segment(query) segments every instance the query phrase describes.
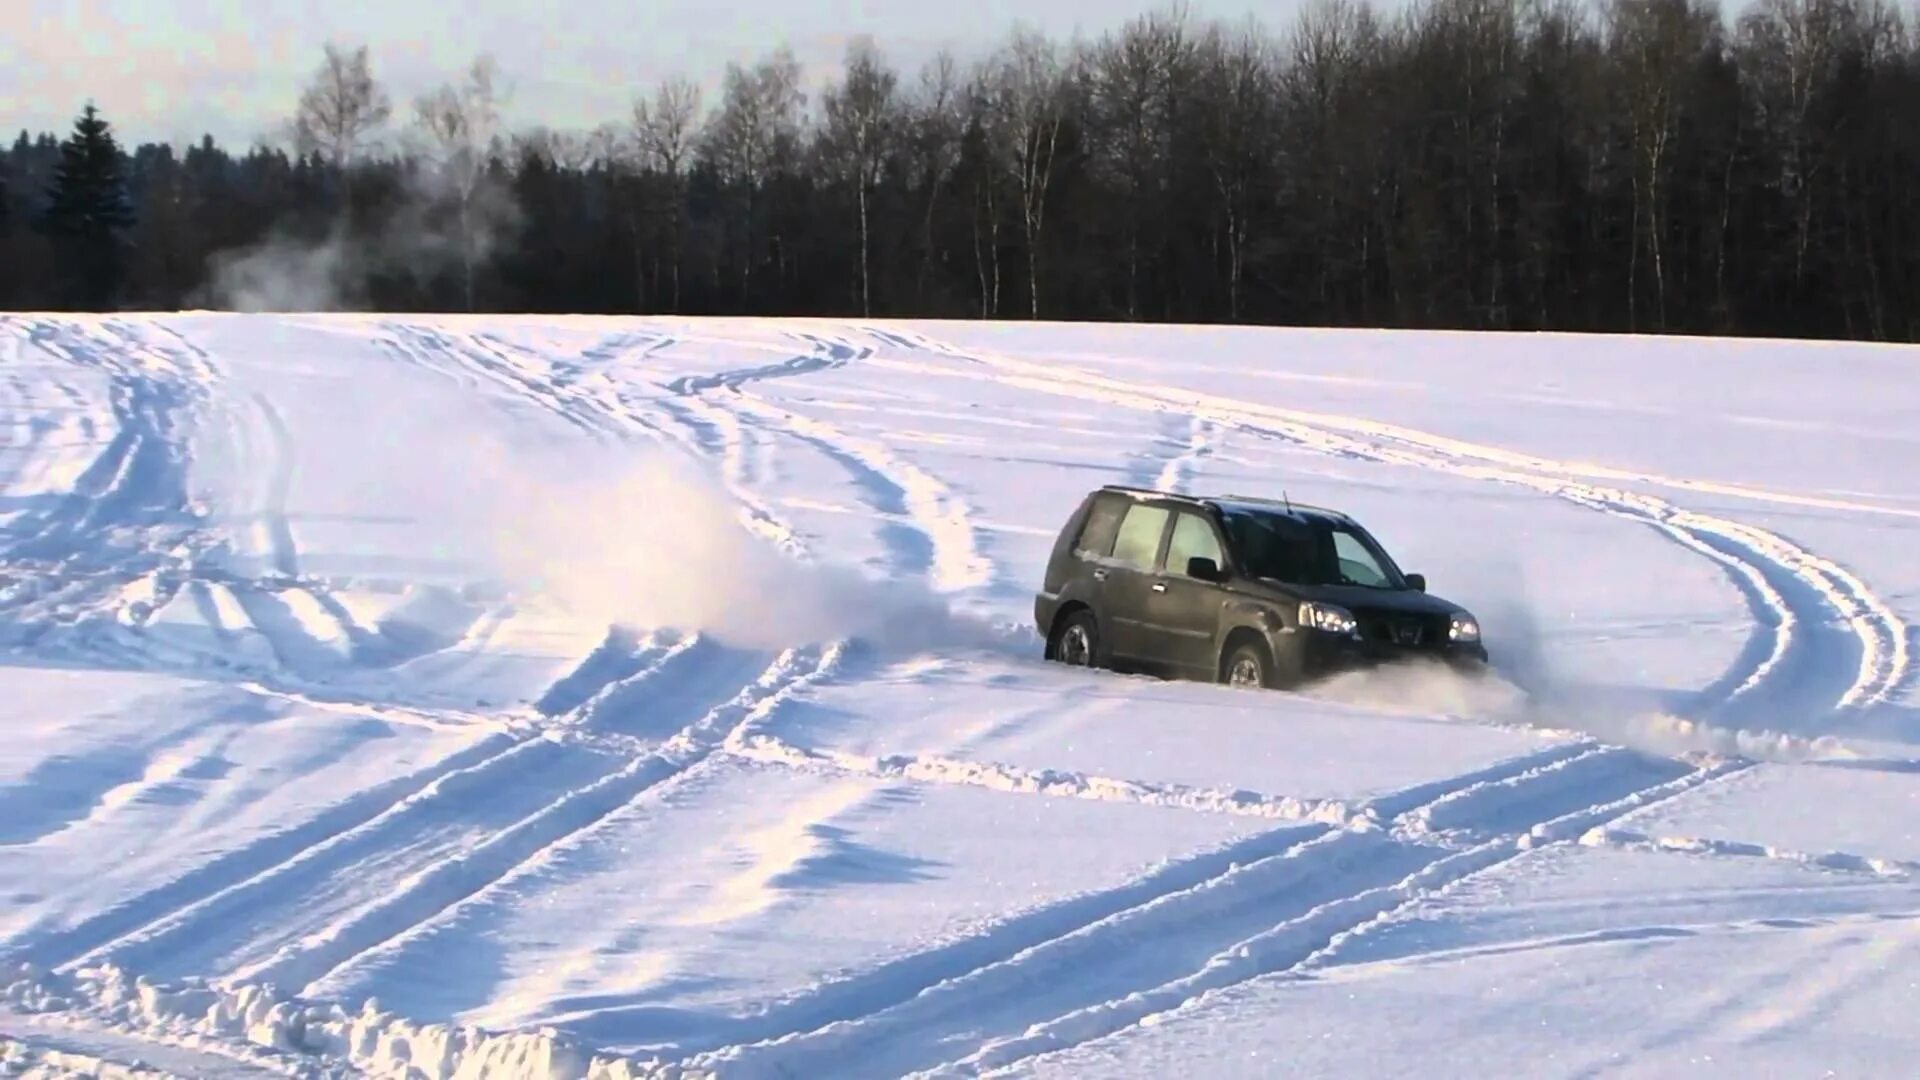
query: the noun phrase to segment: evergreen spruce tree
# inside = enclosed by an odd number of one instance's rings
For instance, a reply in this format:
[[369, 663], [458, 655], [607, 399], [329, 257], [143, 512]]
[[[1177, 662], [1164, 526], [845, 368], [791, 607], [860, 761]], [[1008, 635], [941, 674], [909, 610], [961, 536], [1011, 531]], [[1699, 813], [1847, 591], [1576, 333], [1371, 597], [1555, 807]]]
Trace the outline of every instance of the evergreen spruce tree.
[[111, 310], [118, 298], [127, 263], [124, 234], [134, 225], [121, 153], [110, 128], [92, 103], [88, 103], [67, 140], [60, 144], [60, 161], [55, 171], [41, 225], [54, 241], [66, 299], [74, 308], [97, 311]]

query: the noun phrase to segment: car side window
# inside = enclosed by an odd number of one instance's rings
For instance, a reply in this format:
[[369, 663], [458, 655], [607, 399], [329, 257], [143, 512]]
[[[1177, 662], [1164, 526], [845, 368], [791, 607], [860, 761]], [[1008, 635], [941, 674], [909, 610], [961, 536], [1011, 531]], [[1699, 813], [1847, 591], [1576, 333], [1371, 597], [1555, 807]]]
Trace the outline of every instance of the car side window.
[[1165, 525], [1170, 513], [1169, 509], [1134, 503], [1127, 508], [1112, 554], [1114, 559], [1134, 569], [1150, 570], [1154, 567]]
[[1076, 553], [1084, 557], [1103, 558], [1111, 554], [1122, 517], [1130, 503], [1127, 499], [1109, 496], [1097, 496], [1091, 508], [1074, 548]]
[[1322, 576], [1312, 572], [1316, 563], [1311, 532], [1303, 525], [1275, 515], [1233, 515], [1228, 518], [1228, 528], [1236, 553], [1236, 563], [1252, 576], [1287, 582], [1306, 583], [1322, 580]]
[[1184, 575], [1190, 558], [1209, 558], [1219, 567], [1224, 561], [1220, 544], [1212, 526], [1199, 515], [1181, 511], [1177, 518], [1170, 543], [1166, 566], [1170, 573]]
[[1357, 584], [1375, 587], [1387, 587], [1390, 583], [1386, 574], [1372, 554], [1358, 538], [1344, 530], [1334, 530], [1332, 535], [1340, 573], [1345, 580]]

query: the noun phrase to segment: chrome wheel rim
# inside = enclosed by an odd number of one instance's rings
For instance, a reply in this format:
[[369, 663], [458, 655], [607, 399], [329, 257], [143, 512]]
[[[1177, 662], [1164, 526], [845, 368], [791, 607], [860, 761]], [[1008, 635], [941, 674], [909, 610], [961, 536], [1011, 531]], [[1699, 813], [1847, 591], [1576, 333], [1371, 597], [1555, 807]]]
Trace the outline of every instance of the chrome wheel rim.
[[1092, 649], [1090, 636], [1084, 625], [1077, 624], [1070, 627], [1063, 633], [1060, 650], [1062, 660], [1066, 663], [1078, 666], [1087, 666], [1090, 661]]
[[1245, 688], [1258, 687], [1260, 683], [1260, 667], [1256, 659], [1250, 656], [1243, 655], [1235, 658], [1229, 670], [1229, 684], [1234, 687]]

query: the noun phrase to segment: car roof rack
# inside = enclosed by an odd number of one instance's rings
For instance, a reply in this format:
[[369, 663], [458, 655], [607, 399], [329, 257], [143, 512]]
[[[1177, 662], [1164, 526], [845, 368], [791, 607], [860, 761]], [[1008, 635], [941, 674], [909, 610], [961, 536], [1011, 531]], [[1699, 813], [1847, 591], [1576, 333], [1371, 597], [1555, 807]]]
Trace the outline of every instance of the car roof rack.
[[1302, 511], [1348, 521], [1352, 520], [1349, 515], [1337, 510], [1317, 505], [1295, 502], [1285, 498], [1277, 499], [1269, 497], [1237, 494], [1191, 495], [1140, 486], [1120, 484], [1105, 484], [1102, 490], [1139, 497], [1156, 498], [1193, 505], [1216, 505], [1224, 503], [1268, 507], [1289, 512]]
[[1102, 490], [1132, 496], [1158, 498], [1194, 505], [1200, 505], [1205, 501], [1205, 497], [1189, 495], [1164, 490], [1121, 484], [1107, 484], [1102, 486]]
[[1288, 511], [1304, 511], [1348, 521], [1352, 520], [1349, 515], [1337, 510], [1319, 505], [1297, 502], [1287, 498], [1276, 499], [1264, 496], [1256, 496], [1231, 493], [1217, 496], [1218, 501], [1239, 503], [1280, 509]]

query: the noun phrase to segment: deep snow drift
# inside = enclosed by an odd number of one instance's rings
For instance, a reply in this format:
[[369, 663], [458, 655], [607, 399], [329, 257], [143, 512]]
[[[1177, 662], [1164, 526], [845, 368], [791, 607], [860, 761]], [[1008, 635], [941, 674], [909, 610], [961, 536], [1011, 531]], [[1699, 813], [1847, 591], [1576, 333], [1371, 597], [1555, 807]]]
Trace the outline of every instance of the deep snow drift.
[[[1913, 349], [1780, 343], [1147, 327], [761, 321], [179, 315], [149, 318], [0, 317], [0, 693], [8, 704], [0, 790], [0, 1071], [211, 1074], [894, 1076], [906, 1073], [1464, 1075], [1497, 1056], [1530, 1075], [1727, 1068], [1888, 1072], [1913, 1056], [1920, 932], [1920, 638], [1920, 443]], [[1500, 676], [1478, 683], [1418, 670], [1345, 678], [1293, 695], [1074, 672], [1039, 661], [1030, 600], [1056, 529], [1087, 488], [1112, 482], [1287, 496], [1348, 509], [1485, 624]]]

